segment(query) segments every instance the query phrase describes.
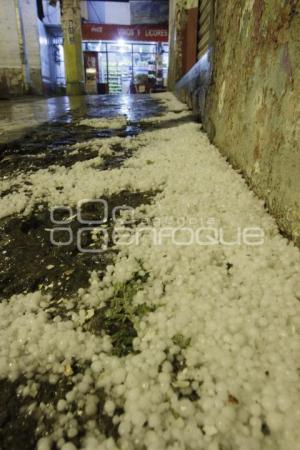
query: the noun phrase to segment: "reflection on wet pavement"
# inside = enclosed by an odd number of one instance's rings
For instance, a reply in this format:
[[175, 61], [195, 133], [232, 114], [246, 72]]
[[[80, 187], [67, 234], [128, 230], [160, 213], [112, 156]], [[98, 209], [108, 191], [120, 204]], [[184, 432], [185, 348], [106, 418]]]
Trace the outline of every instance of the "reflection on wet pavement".
[[164, 109], [159, 102], [149, 95], [110, 95], [98, 96], [63, 97], [49, 98], [50, 99], [31, 98], [19, 100], [0, 101], [0, 142], [2, 143], [14, 140], [19, 138], [29, 129], [46, 122], [58, 121], [64, 123], [70, 123], [75, 119], [83, 116], [88, 117], [112, 117], [122, 115], [126, 115], [131, 123], [137, 122], [142, 118], [163, 113]]
[[[0, 179], [22, 172], [32, 173], [40, 169], [48, 169], [51, 165], [69, 167], [76, 163], [98, 157], [98, 150], [93, 151], [89, 146], [89, 141], [115, 137], [124, 138], [136, 135], [144, 131], [140, 124], [145, 117], [161, 115], [165, 108], [159, 100], [147, 95], [115, 95], [109, 96], [63, 97], [45, 100], [30, 100], [0, 103], [0, 132], [4, 141], [0, 142]], [[91, 270], [105, 271], [106, 265], [112, 262], [114, 251], [110, 251], [100, 257], [91, 257], [89, 253], [83, 254], [78, 250], [76, 242], [67, 248], [63, 247], [53, 247], [48, 235], [52, 228], [51, 216], [46, 205], [40, 204], [29, 217], [11, 216], [0, 221], [0, 251], [4, 256], [0, 265], [0, 299], [17, 293], [30, 292], [40, 289], [51, 292], [54, 299], [71, 296], [81, 287], [87, 287]], [[133, 208], [150, 203], [156, 192], [131, 192], [123, 191], [106, 199], [110, 206], [125, 204]], [[124, 142], [113, 145], [111, 154], [104, 156], [99, 168], [103, 171], [120, 168], [134, 152]], [[127, 115], [127, 125], [116, 129], [100, 129], [80, 124], [82, 118], [116, 117], [114, 116]], [[1, 197], [17, 191], [21, 185], [13, 184], [10, 189], [0, 192]], [[80, 152], [73, 152], [73, 145], [86, 142], [87, 151], [82, 148]], [[81, 224], [75, 220], [69, 225], [76, 234]], [[90, 237], [86, 236], [84, 246], [95, 245]], [[5, 117], [5, 105], [8, 105], [8, 113]], [[113, 224], [108, 229], [112, 234]], [[94, 216], [99, 211], [93, 211]], [[25, 184], [32, 184], [27, 180]]]

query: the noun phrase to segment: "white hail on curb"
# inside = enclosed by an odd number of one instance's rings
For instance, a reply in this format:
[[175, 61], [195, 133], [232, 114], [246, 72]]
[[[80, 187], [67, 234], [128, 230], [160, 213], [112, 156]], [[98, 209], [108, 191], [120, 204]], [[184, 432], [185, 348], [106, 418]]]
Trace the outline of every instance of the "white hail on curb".
[[79, 125], [86, 126], [88, 126], [101, 129], [120, 129], [127, 126], [127, 119], [126, 114], [122, 116], [107, 118], [92, 118], [84, 119], [79, 122]]

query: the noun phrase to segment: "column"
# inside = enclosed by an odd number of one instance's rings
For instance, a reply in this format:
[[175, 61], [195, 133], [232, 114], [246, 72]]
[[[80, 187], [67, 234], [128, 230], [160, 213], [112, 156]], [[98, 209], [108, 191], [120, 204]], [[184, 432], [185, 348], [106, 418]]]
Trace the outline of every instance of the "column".
[[67, 95], [73, 96], [74, 95], [80, 95], [84, 94], [84, 69], [83, 65], [82, 42], [81, 17], [80, 0], [62, 0], [62, 25], [64, 37], [64, 52], [66, 76]]

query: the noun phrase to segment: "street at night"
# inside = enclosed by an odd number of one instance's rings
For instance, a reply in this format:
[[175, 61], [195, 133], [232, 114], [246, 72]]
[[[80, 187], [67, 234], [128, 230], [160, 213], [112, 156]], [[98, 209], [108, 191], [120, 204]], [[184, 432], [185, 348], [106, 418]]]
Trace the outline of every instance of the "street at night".
[[0, 0], [2, 40], [0, 47], [0, 299], [0, 450], [300, 450], [300, 263], [299, 106], [300, 82], [299, 63], [300, 11], [297, 2], [242, 1], [235, 8], [232, 1], [132, 0], [128, 1], [32, 0]]

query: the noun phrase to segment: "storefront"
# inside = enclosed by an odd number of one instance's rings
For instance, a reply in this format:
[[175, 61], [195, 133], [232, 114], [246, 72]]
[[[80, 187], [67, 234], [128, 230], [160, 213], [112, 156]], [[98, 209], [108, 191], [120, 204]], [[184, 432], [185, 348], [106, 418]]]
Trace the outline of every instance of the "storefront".
[[150, 92], [156, 90], [162, 90], [166, 87], [169, 57], [168, 38], [168, 26], [130, 26], [83, 24], [83, 47], [87, 93], [137, 93]]

